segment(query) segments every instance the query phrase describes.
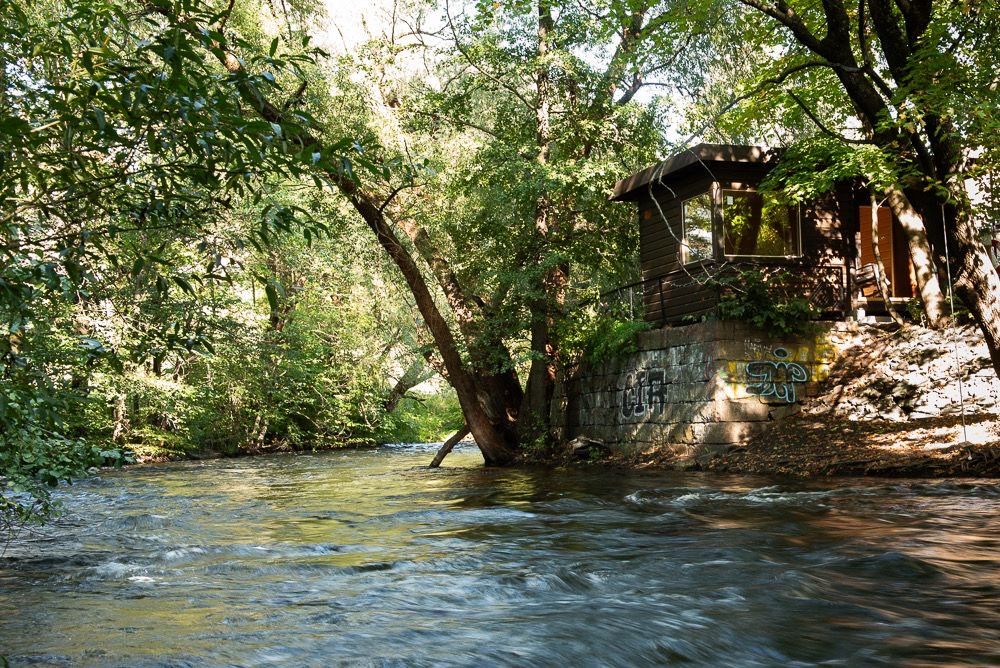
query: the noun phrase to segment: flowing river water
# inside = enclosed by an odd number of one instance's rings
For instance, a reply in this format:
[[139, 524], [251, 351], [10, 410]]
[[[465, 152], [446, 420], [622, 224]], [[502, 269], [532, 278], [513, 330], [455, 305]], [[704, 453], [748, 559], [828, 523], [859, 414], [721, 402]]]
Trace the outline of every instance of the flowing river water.
[[51, 525], [21, 535], [0, 560], [0, 654], [13, 665], [214, 666], [291, 665], [637, 666], [679, 663], [710, 666], [1000, 665], [1000, 482], [829, 480], [806, 483], [762, 478], [681, 473], [630, 473], [591, 469], [484, 469], [475, 451], [462, 447], [437, 471], [426, 470], [433, 446], [393, 446], [373, 450], [142, 466], [99, 475], [57, 492], [64, 514]]

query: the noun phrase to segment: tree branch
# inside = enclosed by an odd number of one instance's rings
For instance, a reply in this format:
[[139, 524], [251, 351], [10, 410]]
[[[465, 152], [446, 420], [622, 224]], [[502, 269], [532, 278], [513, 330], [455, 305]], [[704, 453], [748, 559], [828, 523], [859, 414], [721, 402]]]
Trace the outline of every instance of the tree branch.
[[858, 37], [859, 47], [865, 71], [879, 89], [882, 94], [885, 98], [887, 103], [893, 99], [893, 91], [886, 81], [879, 75], [875, 67], [874, 60], [867, 37], [866, 0], [859, 0], [858, 5]]
[[428, 112], [420, 110], [404, 109], [404, 113], [408, 113], [433, 119], [439, 121], [443, 121], [459, 127], [465, 127], [477, 130], [494, 138], [498, 139], [502, 138], [496, 132], [486, 127], [469, 121], [458, 119], [440, 114], [435, 112]]
[[775, 5], [771, 5], [761, 0], [737, 0], [742, 4], [752, 8], [774, 19], [789, 29], [804, 46], [817, 53], [824, 51], [823, 47], [819, 39], [812, 33], [793, 9], [782, 0], [778, 0]]
[[450, 5], [449, 0], [445, 0], [445, 14], [448, 25], [452, 33], [453, 41], [456, 49], [470, 65], [484, 76], [512, 94], [530, 110], [535, 110], [535, 105], [530, 102], [514, 87], [510, 85], [499, 77], [483, 69], [471, 56], [463, 45], [455, 27], [453, 21], [450, 11]]
[[461, 440], [469, 434], [469, 429], [467, 425], [463, 425], [456, 433], [444, 442], [427, 468], [438, 468], [445, 458]]
[[828, 128], [818, 117], [805, 103], [801, 98], [792, 91], [788, 91], [787, 93], [820, 130], [826, 134], [840, 141], [847, 143], [862, 145], [869, 144], [869, 140], [860, 140], [845, 137], [838, 133]]

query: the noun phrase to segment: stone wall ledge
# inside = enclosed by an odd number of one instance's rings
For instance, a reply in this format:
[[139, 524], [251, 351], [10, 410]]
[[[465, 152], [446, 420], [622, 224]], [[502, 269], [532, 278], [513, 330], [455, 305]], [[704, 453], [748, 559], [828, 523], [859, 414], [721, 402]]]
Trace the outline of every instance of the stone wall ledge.
[[[792, 339], [773, 336], [742, 323], [727, 321], [705, 322], [644, 332], [638, 336], [638, 351], [628, 356], [580, 367], [574, 376], [565, 380], [557, 391], [565, 415], [552, 417], [554, 423], [563, 426], [567, 439], [580, 435], [601, 439], [618, 451], [632, 451], [643, 445], [681, 444], [695, 449], [712, 445], [737, 445], [799, 410], [801, 400], [815, 394], [840, 351], [858, 329], [853, 323], [819, 323], [814, 336]], [[790, 381], [804, 374], [804, 382]], [[748, 364], [762, 362], [748, 371]]]

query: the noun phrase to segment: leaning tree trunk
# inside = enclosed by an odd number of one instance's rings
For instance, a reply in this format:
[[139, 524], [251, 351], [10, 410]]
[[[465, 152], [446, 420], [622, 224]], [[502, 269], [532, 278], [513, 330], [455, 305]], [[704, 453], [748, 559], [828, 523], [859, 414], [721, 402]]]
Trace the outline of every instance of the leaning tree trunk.
[[[355, 182], [333, 167], [325, 168], [325, 174], [347, 199], [374, 234], [379, 244], [401, 273], [413, 297], [419, 312], [434, 340], [443, 361], [449, 381], [455, 390], [467, 424], [488, 465], [508, 465], [518, 460], [518, 447], [501, 426], [493, 423], [480, 402], [481, 390], [474, 375], [467, 369], [449, 325], [439, 309], [418, 264], [396, 234], [378, 203]], [[242, 76], [235, 76], [234, 83], [241, 97], [261, 118], [273, 123], [282, 122], [283, 112]], [[245, 74], [243, 62], [217, 42], [213, 53], [224, 67], [233, 75]], [[301, 149], [322, 150], [325, 146], [320, 139], [306, 131], [289, 138], [289, 143]], [[155, 11], [169, 15], [169, 10], [157, 7]], [[188, 24], [187, 29], [196, 30], [195, 26]]]
[[1000, 275], [992, 264], [985, 247], [978, 237], [970, 213], [967, 208], [959, 213], [945, 231], [951, 241], [950, 251], [956, 256], [953, 264], [956, 293], [969, 310], [984, 336], [995, 372], [1000, 376]]
[[887, 201], [892, 211], [900, 222], [905, 234], [919, 294], [924, 305], [924, 309], [929, 325], [933, 328], [942, 328], [946, 323], [946, 301], [941, 288], [938, 274], [928, 239], [924, 221], [900, 187], [892, 186], [886, 189]]
[[462, 439], [466, 437], [469, 433], [468, 426], [465, 425], [444, 442], [427, 468], [438, 468], [446, 457]]
[[379, 243], [404, 277], [424, 321], [436, 344], [448, 374], [449, 381], [455, 390], [467, 424], [488, 465], [506, 465], [517, 461], [517, 443], [511, 443], [501, 428], [490, 420], [480, 401], [480, 389], [474, 377], [464, 365], [453, 334], [438, 308], [418, 266], [386, 220], [381, 209], [360, 192], [354, 182], [345, 180], [333, 171], [328, 176], [339, 186], [374, 233]]

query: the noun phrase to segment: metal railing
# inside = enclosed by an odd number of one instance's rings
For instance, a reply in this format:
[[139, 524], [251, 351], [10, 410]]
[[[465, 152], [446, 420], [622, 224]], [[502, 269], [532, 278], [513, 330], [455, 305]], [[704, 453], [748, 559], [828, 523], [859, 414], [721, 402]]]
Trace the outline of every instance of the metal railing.
[[694, 269], [680, 270], [634, 283], [603, 293], [598, 302], [602, 310], [622, 318], [647, 320], [653, 322], [677, 322], [709, 313], [715, 309], [720, 298], [729, 290], [722, 279], [735, 276], [741, 271], [754, 271], [759, 273], [770, 287], [786, 299], [803, 297], [810, 303], [821, 317], [843, 317], [849, 310], [846, 269], [843, 265], [817, 265], [795, 264], [770, 265], [758, 263], [729, 263]]

